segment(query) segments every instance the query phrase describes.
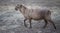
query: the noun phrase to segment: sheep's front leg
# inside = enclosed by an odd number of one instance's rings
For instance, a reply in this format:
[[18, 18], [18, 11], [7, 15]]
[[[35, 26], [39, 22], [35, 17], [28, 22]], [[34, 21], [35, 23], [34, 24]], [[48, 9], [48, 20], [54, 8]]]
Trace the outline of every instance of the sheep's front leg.
[[31, 20], [31, 19], [29, 19], [30, 27], [31, 29], [32, 27], [31, 23], [32, 25]]
[[26, 22], [27, 19], [24, 19], [24, 26], [27, 27]]

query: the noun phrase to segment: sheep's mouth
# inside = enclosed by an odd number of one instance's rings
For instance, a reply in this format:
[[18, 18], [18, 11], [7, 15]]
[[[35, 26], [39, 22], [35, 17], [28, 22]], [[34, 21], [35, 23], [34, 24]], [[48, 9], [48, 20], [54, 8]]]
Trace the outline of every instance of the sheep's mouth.
[[16, 11], [19, 9], [15, 8]]

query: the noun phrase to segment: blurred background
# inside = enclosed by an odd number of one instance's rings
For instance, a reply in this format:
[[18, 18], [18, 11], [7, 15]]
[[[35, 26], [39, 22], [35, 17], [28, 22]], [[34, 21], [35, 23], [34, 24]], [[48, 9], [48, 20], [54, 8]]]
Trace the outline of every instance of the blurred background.
[[[0, 0], [0, 33], [60, 33], [60, 0]], [[15, 11], [14, 9], [17, 4], [22, 4], [32, 6], [37, 6], [35, 5], [42, 7], [40, 6], [45, 7], [53, 11], [52, 13], [52, 17], [51, 15], [53, 21], [54, 21], [55, 24], [57, 28], [55, 31], [53, 25], [49, 23], [45, 29], [41, 28], [44, 26], [44, 21], [42, 20], [43, 21], [38, 21], [32, 20], [32, 29], [31, 29], [24, 27], [23, 22], [24, 18], [22, 14], [18, 11]], [[29, 28], [29, 24], [27, 20], [27, 24]], [[40, 23], [39, 24], [39, 22], [40, 22]]]

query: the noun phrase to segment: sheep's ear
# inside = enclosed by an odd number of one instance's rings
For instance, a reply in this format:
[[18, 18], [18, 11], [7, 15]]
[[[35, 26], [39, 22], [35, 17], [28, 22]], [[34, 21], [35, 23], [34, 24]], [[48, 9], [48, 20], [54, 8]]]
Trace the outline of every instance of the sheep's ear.
[[16, 5], [19, 6], [19, 4]]
[[24, 6], [26, 5], [22, 4], [20, 5]]
[[20, 7], [24, 6], [22, 5], [21, 3]]

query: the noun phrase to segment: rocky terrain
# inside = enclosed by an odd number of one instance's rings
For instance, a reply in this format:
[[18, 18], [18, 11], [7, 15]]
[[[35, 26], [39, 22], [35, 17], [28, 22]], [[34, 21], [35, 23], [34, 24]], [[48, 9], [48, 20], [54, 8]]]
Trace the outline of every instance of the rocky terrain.
[[[7, 0], [9, 1], [5, 0], [0, 0], [0, 33], [60, 33], [60, 0], [22, 0], [24, 1], [20, 0]], [[24, 18], [22, 14], [18, 11], [15, 11], [14, 8], [16, 4], [19, 4], [24, 3], [26, 5], [33, 5], [31, 6], [37, 5], [46, 7], [53, 11], [52, 13], [52, 17], [51, 15], [53, 21], [54, 21], [55, 24], [57, 28], [56, 31], [51, 23], [49, 23], [45, 29], [41, 28], [44, 26], [44, 21], [42, 20], [38, 21], [32, 20], [32, 27], [33, 28], [29, 29], [29, 25], [28, 21], [26, 22], [28, 26], [27, 28], [25, 27], [24, 26], [23, 22]], [[11, 6], [11, 4], [12, 4], [12, 5]]]

